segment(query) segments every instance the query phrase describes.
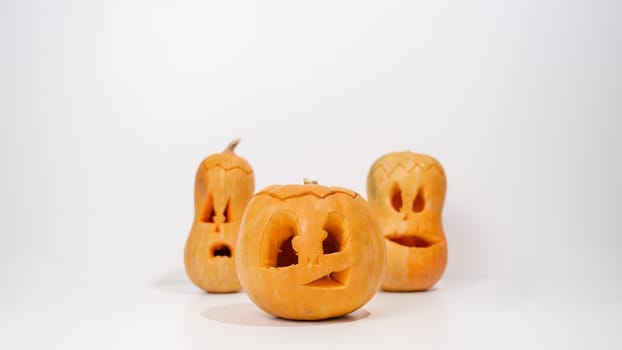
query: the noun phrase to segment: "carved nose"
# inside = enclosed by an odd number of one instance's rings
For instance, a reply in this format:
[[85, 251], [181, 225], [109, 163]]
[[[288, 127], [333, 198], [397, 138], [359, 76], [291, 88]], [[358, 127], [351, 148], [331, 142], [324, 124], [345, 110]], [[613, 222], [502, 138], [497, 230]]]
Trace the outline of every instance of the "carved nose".
[[399, 222], [397, 228], [396, 233], [401, 234], [407, 233], [406, 232], [408, 227], [407, 222], [405, 219], [403, 221]]
[[315, 239], [312, 240], [313, 244], [309, 244], [309, 238], [298, 235], [292, 239], [292, 245], [295, 250], [299, 253], [299, 258], [301, 263], [306, 263], [307, 266], [314, 265], [320, 265], [320, 259], [323, 254], [322, 246], [321, 245], [321, 240], [319, 243], [315, 241]]

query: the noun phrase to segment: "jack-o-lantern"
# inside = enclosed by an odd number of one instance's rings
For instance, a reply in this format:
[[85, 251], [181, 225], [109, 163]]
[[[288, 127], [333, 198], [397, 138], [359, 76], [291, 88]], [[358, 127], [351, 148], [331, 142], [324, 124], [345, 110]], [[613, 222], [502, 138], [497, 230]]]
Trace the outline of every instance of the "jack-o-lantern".
[[252, 301], [267, 313], [284, 318], [302, 320], [317, 320], [345, 315], [363, 306], [379, 290], [385, 263], [385, 254], [384, 240], [378, 223], [367, 202], [359, 194], [343, 188], [322, 186], [305, 181], [305, 185], [288, 185], [267, 187], [252, 198], [243, 217], [237, 244], [239, 253], [236, 258], [237, 269], [241, 284]]
[[254, 177], [252, 169], [247, 161], [233, 153], [235, 146], [239, 143], [239, 139], [231, 142], [224, 152], [210, 155], [201, 162], [196, 173], [194, 195], [195, 213], [192, 227], [186, 243], [184, 257], [186, 273], [195, 285], [209, 292], [233, 292], [239, 290], [240, 286], [235, 267], [236, 241], [240, 223], [245, 209], [254, 192]]
[[441, 219], [446, 190], [446, 177], [440, 162], [429, 156], [406, 151], [387, 154], [376, 161], [370, 169], [367, 180], [367, 192], [370, 205], [377, 215], [386, 240], [387, 254], [387, 267], [382, 285], [383, 290], [396, 291], [416, 291], [431, 288], [441, 277], [447, 264], [447, 245]]

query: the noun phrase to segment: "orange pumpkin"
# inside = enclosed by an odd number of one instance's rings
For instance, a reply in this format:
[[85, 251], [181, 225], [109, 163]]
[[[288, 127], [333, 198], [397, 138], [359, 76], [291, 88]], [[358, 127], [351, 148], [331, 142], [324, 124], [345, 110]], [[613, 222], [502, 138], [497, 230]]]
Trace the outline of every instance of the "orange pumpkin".
[[254, 191], [254, 178], [253, 171], [248, 162], [234, 153], [235, 146], [239, 143], [239, 139], [234, 141], [221, 153], [211, 155], [204, 159], [199, 166], [196, 174], [194, 195], [195, 213], [191, 230], [186, 243], [184, 260], [187, 275], [198, 287], [210, 292], [233, 292], [240, 289], [240, 284], [236, 274], [234, 257], [237, 252], [235, 246], [240, 223], [245, 209]]
[[252, 301], [266, 312], [284, 318], [300, 320], [315, 320], [335, 317], [347, 314], [359, 308], [372, 298], [379, 288], [385, 263], [385, 252], [384, 241], [379, 225], [368, 204], [360, 195], [347, 189], [336, 187], [327, 187], [308, 182], [303, 185], [270, 186], [255, 195], [250, 202], [244, 215], [240, 229], [236, 262], [241, 284]]
[[377, 215], [386, 240], [387, 254], [387, 267], [381, 288], [391, 291], [416, 291], [431, 288], [441, 277], [447, 264], [447, 245], [441, 218], [446, 191], [446, 179], [444, 170], [440, 163], [430, 156], [407, 151], [388, 154], [378, 159], [372, 166], [367, 177], [367, 191], [369, 203]]

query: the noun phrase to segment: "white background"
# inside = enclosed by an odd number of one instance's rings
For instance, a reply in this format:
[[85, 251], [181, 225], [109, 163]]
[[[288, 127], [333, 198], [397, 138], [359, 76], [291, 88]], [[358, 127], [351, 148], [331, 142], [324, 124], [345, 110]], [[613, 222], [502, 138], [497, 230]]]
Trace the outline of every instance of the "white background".
[[[298, 341], [302, 347], [345, 337], [370, 344], [405, 340], [419, 346], [459, 348], [498, 344], [496, 338], [517, 346], [556, 346], [609, 345], [622, 340], [614, 325], [622, 323], [622, 234], [619, 230], [622, 132], [622, 3], [615, 1], [132, 1], [0, 1], [0, 313], [0, 348], [149, 346], [204, 348], [216, 342], [249, 342], [262, 345]], [[222, 150], [235, 136], [243, 139], [237, 150], [255, 169], [257, 190], [274, 183], [299, 183], [306, 176], [325, 184], [349, 187], [364, 195], [367, 172], [373, 161], [386, 152], [408, 149], [434, 155], [447, 169], [448, 189], [444, 218], [450, 257], [445, 277], [437, 289], [429, 293], [403, 294], [380, 293], [365, 309], [370, 314], [354, 322], [296, 325], [265, 317], [250, 304], [243, 293], [223, 296], [201, 294], [183, 274], [183, 249], [193, 215], [192, 198], [195, 169], [205, 156]], [[275, 326], [260, 328], [247, 319]]]

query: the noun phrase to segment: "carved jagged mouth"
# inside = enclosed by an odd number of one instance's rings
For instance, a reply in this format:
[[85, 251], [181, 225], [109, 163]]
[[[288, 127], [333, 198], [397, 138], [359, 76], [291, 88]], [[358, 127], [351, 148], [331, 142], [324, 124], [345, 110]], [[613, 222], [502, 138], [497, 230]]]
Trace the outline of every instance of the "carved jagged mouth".
[[232, 257], [232, 253], [231, 249], [228, 245], [224, 244], [219, 244], [211, 247], [211, 257], [214, 258], [218, 257], [219, 258], [230, 258]]
[[308, 283], [304, 284], [305, 286], [323, 288], [334, 288], [343, 287], [346, 280], [348, 276], [350, 268], [346, 268], [346, 269], [339, 271], [332, 272], [317, 279]]
[[386, 236], [387, 239], [393, 242], [406, 247], [413, 248], [426, 248], [435, 245], [438, 241], [432, 241], [426, 238], [416, 235], [408, 234], [406, 235], [390, 235]]

